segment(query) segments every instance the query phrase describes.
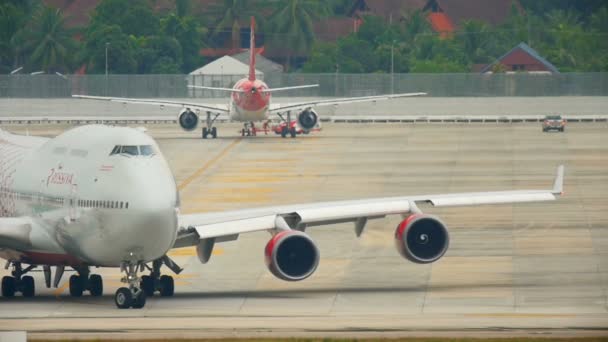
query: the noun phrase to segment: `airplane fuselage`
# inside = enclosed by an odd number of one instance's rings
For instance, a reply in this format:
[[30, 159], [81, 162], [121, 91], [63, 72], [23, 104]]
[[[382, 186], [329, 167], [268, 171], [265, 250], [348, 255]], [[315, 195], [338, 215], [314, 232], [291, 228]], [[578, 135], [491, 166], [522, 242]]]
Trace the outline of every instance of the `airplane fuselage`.
[[175, 182], [169, 167], [152, 138], [137, 130], [120, 127], [96, 126], [84, 126], [66, 132], [58, 137], [44, 141], [37, 140], [30, 144], [15, 140], [35, 139], [28, 137], [20, 137], [1, 132], [0, 137], [1, 184], [0, 213], [2, 217], [29, 217], [32, 224], [24, 226], [23, 231], [30, 243], [16, 242], [14, 248], [0, 249], [0, 258], [34, 264], [118, 266], [125, 261], [149, 261], [161, 257], [174, 243], [177, 232], [177, 213], [179, 201]]
[[253, 80], [249, 80], [248, 78], [244, 78], [236, 82], [233, 88], [237, 91], [233, 92], [232, 93], [230, 101], [230, 114], [232, 121], [253, 122], [268, 120], [268, 110], [270, 105], [271, 93], [264, 90], [269, 89], [265, 82], [257, 79]]

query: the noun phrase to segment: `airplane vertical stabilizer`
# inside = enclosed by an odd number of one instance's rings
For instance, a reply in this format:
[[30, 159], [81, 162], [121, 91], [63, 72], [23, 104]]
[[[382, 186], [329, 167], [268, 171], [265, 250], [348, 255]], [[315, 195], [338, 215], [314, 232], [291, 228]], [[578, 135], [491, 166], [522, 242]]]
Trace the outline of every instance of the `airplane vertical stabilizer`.
[[252, 15], [251, 17], [251, 21], [250, 46], [250, 54], [249, 75], [249, 80], [253, 82], [256, 78], [255, 71], [255, 34], [254, 29], [255, 23], [255, 19]]

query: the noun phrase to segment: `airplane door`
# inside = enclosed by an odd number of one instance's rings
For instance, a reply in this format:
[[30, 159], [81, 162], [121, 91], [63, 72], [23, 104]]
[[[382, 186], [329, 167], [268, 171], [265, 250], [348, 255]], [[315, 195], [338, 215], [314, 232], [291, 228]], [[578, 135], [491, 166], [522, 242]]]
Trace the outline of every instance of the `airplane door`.
[[77, 184], [73, 184], [70, 191], [70, 194], [67, 200], [68, 209], [68, 213], [70, 221], [75, 221], [78, 217], [78, 188]]

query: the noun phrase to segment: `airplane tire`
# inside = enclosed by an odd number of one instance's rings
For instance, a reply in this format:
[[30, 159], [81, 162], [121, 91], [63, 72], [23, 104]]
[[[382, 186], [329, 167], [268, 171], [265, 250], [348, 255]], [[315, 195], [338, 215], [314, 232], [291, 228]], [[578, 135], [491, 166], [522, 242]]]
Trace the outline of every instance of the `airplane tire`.
[[168, 297], [173, 296], [174, 292], [174, 281], [173, 277], [165, 275], [164, 275], [160, 277], [160, 283], [161, 287], [160, 289], [160, 293], [162, 297]]
[[216, 127], [212, 127], [211, 132], [211, 134], [214, 139], [217, 138], [217, 129]]
[[207, 139], [207, 137], [209, 133], [206, 127], [203, 127], [202, 130], [202, 137], [203, 139]]
[[16, 282], [14, 277], [8, 276], [6, 276], [2, 278], [2, 296], [6, 298], [9, 298], [14, 297], [15, 293], [15, 288]]
[[144, 307], [146, 303], [146, 293], [142, 290], [138, 290], [132, 300], [132, 308], [136, 309], [140, 309]]
[[287, 127], [283, 127], [281, 130], [281, 134], [282, 138], [285, 138], [287, 135], [288, 131]]
[[115, 302], [116, 306], [120, 309], [125, 309], [130, 308], [133, 303], [133, 297], [130, 289], [123, 287], [117, 290], [115, 294]]
[[293, 127], [291, 128], [290, 128], [289, 132], [291, 136], [291, 138], [295, 138], [297, 134], [296, 129], [297, 128]]
[[97, 297], [102, 295], [103, 293], [103, 281], [101, 276], [96, 274], [94, 274], [90, 276], [89, 281], [89, 291], [91, 295], [92, 296]]
[[69, 279], [69, 291], [71, 296], [74, 297], [81, 297], [84, 291], [84, 286], [82, 279], [79, 275], [72, 275]]
[[21, 278], [22, 284], [22, 293], [24, 297], [33, 297], [35, 294], [35, 285], [33, 277], [29, 276], [25, 276]]
[[153, 296], [155, 291], [154, 284], [154, 280], [151, 276], [145, 275], [141, 277], [140, 287], [146, 295], [147, 296]]

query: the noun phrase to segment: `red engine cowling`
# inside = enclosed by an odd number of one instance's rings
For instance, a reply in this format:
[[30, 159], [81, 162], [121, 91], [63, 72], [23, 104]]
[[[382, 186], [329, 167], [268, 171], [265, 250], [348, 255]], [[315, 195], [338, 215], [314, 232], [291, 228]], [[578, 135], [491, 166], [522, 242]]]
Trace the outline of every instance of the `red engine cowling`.
[[403, 257], [415, 263], [423, 264], [431, 263], [441, 258], [445, 253], [449, 246], [449, 234], [446, 226], [437, 217], [421, 214], [416, 214], [408, 217], [399, 224], [395, 232], [395, 238], [396, 248]]
[[199, 123], [199, 118], [197, 114], [191, 110], [189, 109], [184, 109], [179, 113], [178, 118], [178, 122], [181, 128], [186, 131], [191, 131], [197, 128]]
[[275, 235], [267, 244], [265, 248], [265, 261], [268, 268], [273, 275], [280, 279], [288, 281], [299, 281], [307, 278], [314, 273], [319, 263], [320, 254], [316, 245], [310, 237], [302, 232], [298, 231], [284, 231]]

